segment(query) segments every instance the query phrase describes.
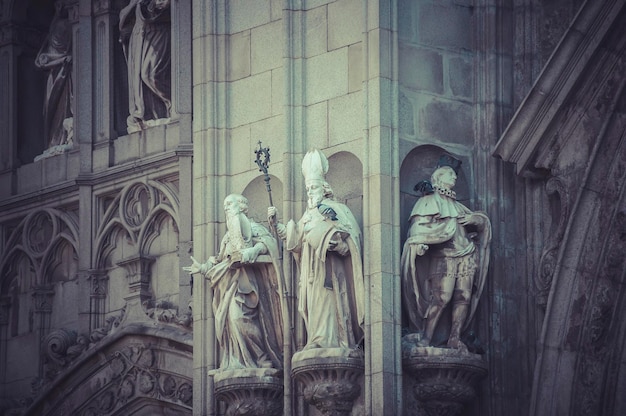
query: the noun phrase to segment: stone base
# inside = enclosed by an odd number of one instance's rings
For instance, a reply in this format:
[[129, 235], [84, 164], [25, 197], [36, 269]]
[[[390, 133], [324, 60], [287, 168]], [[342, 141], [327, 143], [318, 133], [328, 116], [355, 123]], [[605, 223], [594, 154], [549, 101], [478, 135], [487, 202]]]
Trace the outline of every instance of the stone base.
[[215, 395], [218, 400], [225, 402], [228, 406], [226, 416], [244, 415], [249, 416], [277, 416], [282, 414], [283, 404], [283, 382], [280, 371], [275, 369], [250, 369], [217, 370], [214, 374]]
[[360, 394], [360, 378], [364, 373], [363, 351], [359, 350], [353, 350], [338, 348], [321, 348], [302, 351], [295, 353], [292, 359], [292, 376], [304, 385], [304, 396], [306, 401], [315, 406], [324, 416], [346, 416], [350, 414], [355, 400]]
[[430, 416], [455, 416], [461, 413], [465, 405], [477, 397], [476, 388], [479, 381], [487, 375], [487, 364], [481, 355], [446, 348], [426, 347], [418, 347], [409, 343], [403, 342], [403, 366], [413, 378], [414, 384], [414, 395], [420, 403], [421, 413]]

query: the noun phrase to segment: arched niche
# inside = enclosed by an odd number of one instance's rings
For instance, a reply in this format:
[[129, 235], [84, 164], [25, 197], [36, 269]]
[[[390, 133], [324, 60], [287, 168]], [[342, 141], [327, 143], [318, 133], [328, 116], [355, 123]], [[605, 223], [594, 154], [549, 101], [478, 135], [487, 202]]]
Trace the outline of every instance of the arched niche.
[[443, 155], [450, 155], [462, 161], [455, 188], [458, 200], [467, 206], [470, 196], [468, 180], [471, 170], [468, 162], [468, 158], [451, 153], [440, 147], [433, 145], [423, 145], [414, 148], [407, 155], [402, 162], [400, 169], [400, 215], [401, 235], [402, 243], [406, 239], [406, 235], [408, 228], [410, 214], [414, 205], [418, 198], [418, 193], [414, 188], [417, 183], [423, 180], [430, 180], [432, 174], [436, 168], [439, 158]]
[[[249, 200], [249, 207], [248, 216], [257, 222], [267, 226], [267, 209], [270, 205], [269, 199], [269, 195], [266, 188], [266, 184], [264, 180], [264, 176], [256, 176], [245, 188], [241, 194]], [[282, 210], [283, 198], [283, 185], [281, 181], [273, 175], [269, 175], [272, 198], [273, 205], [277, 207], [279, 211]]]
[[17, 145], [17, 158], [20, 164], [31, 163], [35, 157], [40, 154], [46, 149], [47, 145], [44, 135], [44, 120], [43, 111], [46, 92], [46, 72], [38, 69], [35, 63], [39, 51], [48, 35], [55, 11], [54, 0], [26, 0], [24, 1], [15, 1], [12, 13], [12, 21], [17, 25], [13, 30], [18, 32], [20, 51], [16, 58], [16, 67], [14, 83], [17, 87], [16, 101], [17, 105], [17, 129], [16, 133]]
[[362, 164], [358, 157], [351, 153], [342, 151], [328, 156], [329, 169], [325, 179], [330, 185], [333, 191], [335, 200], [346, 204], [350, 209], [363, 231], [363, 169]]

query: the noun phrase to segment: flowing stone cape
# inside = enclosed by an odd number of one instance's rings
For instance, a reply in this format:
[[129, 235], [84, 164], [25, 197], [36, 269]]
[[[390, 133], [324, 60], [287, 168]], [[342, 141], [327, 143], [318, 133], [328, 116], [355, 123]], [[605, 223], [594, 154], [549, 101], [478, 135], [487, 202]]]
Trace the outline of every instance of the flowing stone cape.
[[[491, 224], [486, 214], [481, 212], [473, 212], [453, 198], [445, 197], [436, 192], [419, 198], [414, 206], [408, 221], [417, 221], [420, 226], [420, 234], [412, 235], [409, 227], [409, 235], [404, 245], [401, 260], [402, 294], [410, 329], [414, 330], [423, 331], [424, 319], [429, 306], [430, 290], [430, 281], [429, 277], [430, 259], [428, 250], [423, 256], [417, 255], [417, 244], [431, 245], [444, 243], [448, 241], [459, 231], [464, 232], [472, 242], [463, 252], [449, 253], [452, 257], [459, 257], [470, 254], [476, 249], [477, 253], [478, 268], [473, 280], [473, 287], [468, 317], [463, 325], [463, 329], [467, 328], [473, 317], [485, 283], [489, 260], [491, 235]], [[482, 216], [485, 225], [479, 226], [466, 226], [464, 231], [458, 228], [463, 226], [456, 221], [459, 216], [472, 214]], [[449, 333], [450, 319], [442, 318], [435, 334]], [[430, 217], [438, 215], [442, 221], [434, 224], [416, 217]]]
[[[228, 310], [234, 298], [241, 297], [235, 301], [245, 302], [247, 307], [253, 308], [257, 307], [259, 323], [264, 343], [264, 350], [268, 355], [274, 367], [278, 369], [282, 368], [282, 351], [283, 327], [279, 290], [280, 266], [278, 259], [278, 248], [276, 241], [265, 227], [250, 220], [252, 236], [252, 245], [260, 242], [268, 249], [268, 255], [261, 255], [255, 263], [245, 264], [234, 264], [229, 258], [225, 258], [210, 269], [206, 274], [214, 291], [213, 306], [215, 313], [215, 322], [216, 334], [224, 353], [224, 357], [234, 355], [244, 355], [238, 358], [250, 367], [254, 367], [254, 359], [246, 356], [246, 351], [239, 352], [228, 350], [236, 347], [237, 343], [246, 345], [246, 334], [231, 334], [228, 330]], [[229, 337], [236, 337], [238, 342], [233, 342]], [[228, 232], [224, 237], [224, 242], [228, 237]], [[256, 293], [256, 301], [254, 296], [249, 296]], [[221, 368], [227, 363], [222, 363]]]
[[[322, 310], [310, 310], [315, 301], [309, 297], [316, 295], [309, 293], [333, 288], [339, 323], [339, 336], [348, 338], [340, 340], [353, 347], [363, 339], [364, 311], [364, 287], [362, 265], [360, 228], [349, 208], [343, 204], [326, 198], [321, 203], [333, 209], [337, 215], [337, 220], [333, 221], [329, 219], [321, 220], [321, 215], [317, 209], [307, 211], [297, 225], [291, 219], [287, 225], [287, 236], [285, 248], [293, 253], [299, 266], [298, 309], [306, 322], [309, 340], [316, 334], [321, 321], [323, 321], [322, 315], [327, 316], [330, 311]], [[341, 233], [351, 252], [345, 257], [335, 253], [329, 255], [328, 249], [332, 238], [337, 232]], [[305, 231], [305, 218], [310, 215], [319, 216], [317, 225], [314, 229]], [[322, 347], [338, 347], [338, 345], [322, 345]], [[307, 283], [310, 279], [314, 280], [312, 287]]]

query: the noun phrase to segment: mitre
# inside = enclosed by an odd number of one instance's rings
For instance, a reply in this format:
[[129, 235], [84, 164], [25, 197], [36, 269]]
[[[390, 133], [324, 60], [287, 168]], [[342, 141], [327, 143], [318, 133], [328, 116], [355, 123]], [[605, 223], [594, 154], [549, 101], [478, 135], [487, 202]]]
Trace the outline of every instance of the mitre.
[[302, 172], [306, 182], [318, 180], [324, 182], [326, 173], [328, 172], [328, 161], [324, 154], [317, 149], [309, 150], [304, 157], [302, 163]]

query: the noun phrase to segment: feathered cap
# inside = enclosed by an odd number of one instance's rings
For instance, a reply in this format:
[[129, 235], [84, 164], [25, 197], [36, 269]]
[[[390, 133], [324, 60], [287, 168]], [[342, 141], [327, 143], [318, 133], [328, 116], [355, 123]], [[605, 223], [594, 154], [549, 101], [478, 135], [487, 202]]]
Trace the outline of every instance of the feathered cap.
[[451, 167], [458, 175], [462, 161], [453, 157], [453, 156], [446, 154], [442, 154], [444, 155], [441, 155], [438, 161], [437, 168], [444, 166], [448, 166]]
[[317, 180], [324, 182], [326, 173], [328, 172], [328, 161], [324, 154], [317, 149], [309, 150], [304, 157], [302, 163], [302, 172], [306, 182]]

